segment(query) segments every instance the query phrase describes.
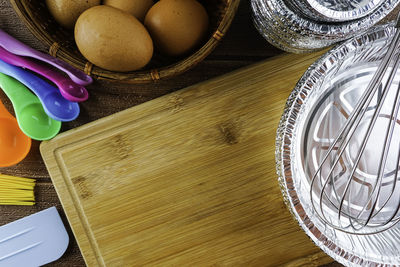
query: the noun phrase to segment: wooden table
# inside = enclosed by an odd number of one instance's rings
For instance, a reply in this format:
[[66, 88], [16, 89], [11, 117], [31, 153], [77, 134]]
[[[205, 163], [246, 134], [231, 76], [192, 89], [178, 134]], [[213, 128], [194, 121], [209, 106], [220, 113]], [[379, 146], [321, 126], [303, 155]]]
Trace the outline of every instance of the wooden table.
[[[132, 85], [102, 82], [97, 81], [88, 88], [91, 95], [90, 99], [81, 105], [81, 113], [78, 119], [69, 123], [63, 123], [62, 131], [65, 131], [161, 96], [188, 86], [229, 72], [281, 53], [283, 52], [268, 44], [258, 33], [252, 25], [250, 8], [247, 1], [242, 1], [237, 15], [226, 37], [213, 53], [193, 69], [182, 75], [166, 81], [162, 81], [155, 84]], [[84, 261], [70, 229], [44, 163], [39, 152], [39, 141], [33, 141], [32, 149], [26, 159], [16, 166], [0, 169], [1, 173], [37, 179], [36, 195], [38, 203], [32, 207], [0, 206], [0, 226], [52, 206], [56, 206], [60, 212], [71, 238], [69, 248], [62, 258], [48, 266], [85, 266]], [[46, 51], [46, 47], [33, 36], [14, 12], [8, 1], [0, 0], [0, 24], [3, 29], [20, 40], [39, 50]], [[4, 94], [0, 91], [0, 98], [9, 109], [12, 105]], [[331, 263], [326, 266], [341, 266], [336, 263]]]

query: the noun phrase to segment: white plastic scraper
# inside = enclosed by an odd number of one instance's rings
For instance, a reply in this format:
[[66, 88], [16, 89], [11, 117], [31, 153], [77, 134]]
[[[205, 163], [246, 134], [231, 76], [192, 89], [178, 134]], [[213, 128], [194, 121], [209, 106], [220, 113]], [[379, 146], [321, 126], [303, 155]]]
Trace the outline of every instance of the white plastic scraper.
[[68, 246], [69, 238], [58, 212], [55, 206], [23, 218], [0, 227], [0, 267], [37, 267], [56, 260], [63, 255]]

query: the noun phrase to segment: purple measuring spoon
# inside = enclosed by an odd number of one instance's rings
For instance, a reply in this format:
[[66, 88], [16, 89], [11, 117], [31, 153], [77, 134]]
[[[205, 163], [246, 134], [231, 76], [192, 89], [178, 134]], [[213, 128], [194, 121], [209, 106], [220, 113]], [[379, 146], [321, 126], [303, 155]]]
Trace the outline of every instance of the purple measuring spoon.
[[26, 68], [31, 70], [45, 77], [49, 80], [53, 82], [59, 89], [62, 96], [68, 100], [75, 102], [80, 102], [84, 101], [88, 99], [88, 93], [86, 89], [83, 85], [76, 84], [70, 79], [62, 75], [58, 72], [52, 69], [45, 65], [36, 62], [30, 59], [13, 54], [4, 49], [5, 48], [0, 47], [0, 59], [10, 64], [20, 67]]
[[12, 53], [21, 56], [25, 56], [34, 58], [47, 63], [59, 69], [67, 74], [75, 83], [83, 85], [87, 85], [93, 82], [91, 77], [87, 75], [83, 72], [75, 68], [63, 61], [57, 58], [55, 58], [49, 55], [36, 50], [24, 44], [0, 29], [0, 44], [3, 48]]

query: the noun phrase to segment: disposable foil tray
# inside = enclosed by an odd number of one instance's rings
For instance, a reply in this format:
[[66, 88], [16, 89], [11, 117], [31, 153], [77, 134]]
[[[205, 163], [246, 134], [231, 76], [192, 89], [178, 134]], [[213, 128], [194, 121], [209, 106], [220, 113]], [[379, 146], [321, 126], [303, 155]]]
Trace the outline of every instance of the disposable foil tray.
[[[310, 193], [310, 184], [312, 176], [319, 164], [319, 154], [328, 146], [337, 131], [341, 127], [359, 99], [373, 75], [386, 52], [390, 39], [394, 34], [394, 28], [390, 26], [375, 27], [362, 35], [355, 37], [332, 49], [313, 64], [301, 78], [288, 99], [277, 131], [276, 144], [276, 152], [277, 172], [283, 195], [286, 203], [299, 224], [309, 237], [325, 252], [337, 261], [348, 266], [400, 266], [400, 223], [384, 231], [373, 234], [351, 234], [337, 230], [323, 222], [317, 215], [311, 204]], [[367, 170], [361, 170], [356, 174], [362, 182], [359, 187], [371, 187]], [[398, 72], [394, 80], [393, 86], [397, 86], [400, 81], [400, 72]], [[395, 130], [395, 135], [400, 136], [400, 120], [398, 120]], [[326, 210], [327, 214], [337, 212], [334, 210]], [[371, 166], [377, 163], [372, 161]]]

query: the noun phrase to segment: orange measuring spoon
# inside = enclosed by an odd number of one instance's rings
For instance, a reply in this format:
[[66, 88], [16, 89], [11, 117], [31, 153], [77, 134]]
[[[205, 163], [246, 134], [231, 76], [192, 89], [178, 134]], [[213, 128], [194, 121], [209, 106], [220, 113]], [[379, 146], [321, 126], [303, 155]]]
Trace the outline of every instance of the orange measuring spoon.
[[0, 100], [0, 167], [5, 167], [14, 165], [18, 163], [24, 159], [29, 152], [31, 145], [31, 139], [22, 132], [19, 127], [16, 118], [10, 114], [6, 108]]

